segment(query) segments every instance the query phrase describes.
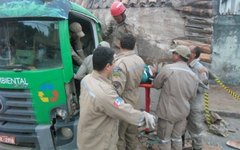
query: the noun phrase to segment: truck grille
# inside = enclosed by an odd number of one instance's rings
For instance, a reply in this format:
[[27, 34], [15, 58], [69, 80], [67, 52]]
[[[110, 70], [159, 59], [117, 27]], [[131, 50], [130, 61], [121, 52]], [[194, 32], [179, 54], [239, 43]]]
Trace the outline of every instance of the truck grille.
[[0, 102], [2, 103], [0, 107], [0, 121], [3, 122], [9, 123], [12, 122], [12, 123], [35, 124], [36, 122], [35, 116], [34, 113], [32, 106], [32, 100], [31, 93], [27, 90], [12, 90], [1, 89], [0, 92]]

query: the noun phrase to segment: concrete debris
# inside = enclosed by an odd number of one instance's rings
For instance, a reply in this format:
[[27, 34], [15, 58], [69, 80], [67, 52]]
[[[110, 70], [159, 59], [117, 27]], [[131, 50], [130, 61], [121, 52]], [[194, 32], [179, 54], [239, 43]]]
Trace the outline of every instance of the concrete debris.
[[220, 135], [224, 137], [228, 137], [229, 133], [228, 131], [229, 123], [228, 123], [218, 114], [214, 112], [211, 112], [212, 119], [212, 123], [209, 127], [209, 131], [212, 133], [217, 134], [215, 135]]

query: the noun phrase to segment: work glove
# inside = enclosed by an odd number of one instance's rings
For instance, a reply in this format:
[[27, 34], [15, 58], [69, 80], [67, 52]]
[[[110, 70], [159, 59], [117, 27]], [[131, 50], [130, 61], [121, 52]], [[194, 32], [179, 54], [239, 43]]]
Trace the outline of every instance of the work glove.
[[151, 114], [144, 111], [144, 113], [143, 111], [145, 119], [146, 127], [146, 128], [153, 129], [155, 128], [156, 124], [155, 122], [156, 118], [155, 116]]

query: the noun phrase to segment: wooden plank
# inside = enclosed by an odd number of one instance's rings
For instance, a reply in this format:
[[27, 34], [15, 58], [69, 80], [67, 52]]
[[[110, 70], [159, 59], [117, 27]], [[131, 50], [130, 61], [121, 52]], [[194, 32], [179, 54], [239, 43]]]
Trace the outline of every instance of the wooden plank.
[[196, 41], [190, 40], [173, 40], [174, 44], [189, 46], [196, 46], [200, 48], [202, 50], [200, 51], [204, 53], [211, 54], [212, 52], [211, 45], [209, 44], [204, 43]]
[[206, 29], [210, 28], [212, 31], [212, 26], [210, 25], [197, 24], [193, 23], [185, 22], [185, 26], [188, 27], [193, 28], [191, 27], [201, 29]]
[[194, 33], [199, 33], [208, 34], [212, 34], [213, 31], [212, 28], [204, 28], [193, 26], [185, 26], [186, 30]]
[[213, 19], [206, 18], [196, 17], [186, 15], [185, 17], [187, 22], [187, 23], [192, 24], [198, 24], [212, 26], [213, 24]]
[[185, 39], [192, 39], [190, 40], [199, 39], [201, 40], [194, 40], [197, 41], [205, 43], [210, 43], [205, 41], [207, 41], [213, 36], [210, 34], [200, 33], [196, 33], [189, 31], [186, 30], [185, 32], [185, 36], [188, 37]]
[[199, 0], [190, 4], [188, 5], [190, 5], [197, 8], [213, 8], [213, 4], [212, 1], [203, 1]]
[[191, 6], [186, 6], [182, 7], [176, 8], [175, 9], [184, 13], [185, 13], [198, 16], [205, 17], [212, 17], [213, 15], [213, 10], [211, 9], [205, 9], [195, 8]]
[[201, 53], [200, 56], [200, 60], [204, 62], [211, 63], [212, 61], [212, 55], [210, 54]]
[[212, 36], [199, 36], [189, 35], [185, 35], [186, 39], [191, 40], [197, 41], [209, 44], [213, 43], [212, 42]]

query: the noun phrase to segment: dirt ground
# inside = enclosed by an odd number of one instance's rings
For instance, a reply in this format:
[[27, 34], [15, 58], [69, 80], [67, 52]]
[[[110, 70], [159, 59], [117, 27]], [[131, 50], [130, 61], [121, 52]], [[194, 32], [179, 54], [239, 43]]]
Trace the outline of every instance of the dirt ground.
[[[235, 99], [234, 97], [229, 94], [222, 88], [218, 85], [211, 85], [209, 91], [209, 109], [215, 110], [218, 111], [223, 111], [233, 113], [240, 114], [240, 101]], [[239, 95], [240, 95], [240, 86], [229, 86], [229, 90], [230, 88], [231, 90]]]
[[[229, 137], [224, 137], [218, 136], [208, 132], [207, 126], [204, 132], [204, 140], [205, 142], [203, 150], [233, 150], [233, 149], [226, 146], [226, 141], [233, 139], [240, 139], [240, 108], [240, 101], [235, 99], [235, 98], [224, 90], [221, 86], [217, 85], [211, 85], [209, 91], [209, 110], [215, 111], [216, 112], [228, 122], [229, 122], [230, 126], [235, 130], [235, 133], [230, 133]], [[141, 135], [139, 139], [141, 142], [139, 148], [139, 150], [159, 150], [156, 143], [156, 138], [158, 138], [154, 135], [148, 136], [150, 135], [143, 135], [139, 134]], [[157, 108], [157, 102], [159, 97], [160, 91], [161, 90], [151, 89], [151, 113], [154, 114]], [[140, 96], [139, 109], [144, 110], [145, 108], [145, 92], [144, 88], [140, 88], [141, 93]], [[239, 87], [233, 86], [229, 86], [229, 90], [230, 89], [234, 92], [240, 95], [240, 85]], [[191, 147], [191, 145], [187, 141], [186, 146], [187, 147]], [[149, 148], [149, 140], [151, 145]]]
[[[203, 143], [204, 145], [203, 150], [235, 150], [235, 149], [228, 146], [226, 144], [228, 140], [239, 140], [240, 138], [240, 128], [239, 123], [240, 125], [240, 119], [238, 119], [230, 117], [223, 117], [223, 118], [229, 125], [229, 127], [227, 127], [233, 131], [227, 133], [229, 134], [225, 137], [214, 134], [208, 131], [208, 129], [206, 125], [202, 134], [203, 138]], [[158, 137], [156, 136], [156, 132], [153, 132], [146, 134], [143, 129], [138, 129], [140, 130], [139, 135], [139, 149], [137, 150], [159, 150], [158, 145]], [[191, 146], [191, 142], [190, 138], [188, 134], [185, 134], [185, 145], [184, 150], [192, 150]]]

